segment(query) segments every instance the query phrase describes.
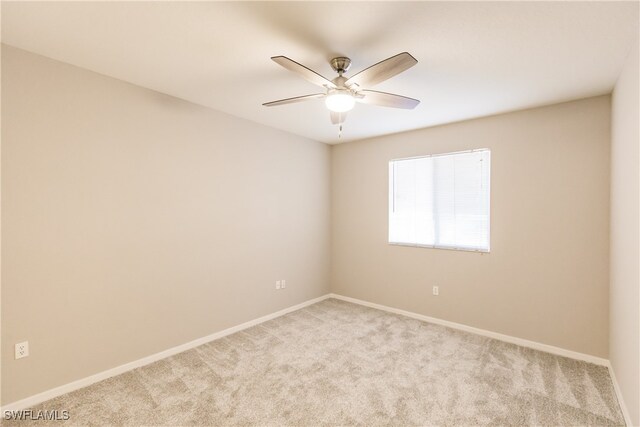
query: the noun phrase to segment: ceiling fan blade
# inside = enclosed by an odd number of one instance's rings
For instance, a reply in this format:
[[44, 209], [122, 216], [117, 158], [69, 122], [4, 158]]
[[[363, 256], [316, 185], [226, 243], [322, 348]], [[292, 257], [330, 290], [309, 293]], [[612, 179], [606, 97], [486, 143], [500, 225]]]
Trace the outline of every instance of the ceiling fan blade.
[[331, 88], [331, 89], [336, 88], [336, 85], [332, 82], [314, 71], [308, 68], [303, 65], [296, 62], [284, 56], [276, 56], [271, 58], [275, 62], [287, 69], [293, 72], [297, 73], [310, 82], [319, 86]]
[[356, 101], [367, 104], [404, 109], [414, 109], [420, 102], [419, 100], [394, 94], [370, 90], [361, 90], [358, 94], [365, 95], [361, 98], [356, 96]]
[[346, 87], [356, 83], [360, 87], [369, 87], [382, 82], [408, 69], [413, 66], [418, 62], [413, 56], [406, 52], [404, 52], [384, 60], [369, 67], [348, 79], [345, 83]]
[[334, 125], [342, 124], [346, 120], [347, 112], [336, 112], [330, 111], [330, 115], [331, 123]]
[[275, 106], [294, 103], [301, 102], [313, 99], [325, 97], [326, 95], [322, 93], [317, 93], [319, 94], [314, 94], [302, 96], [283, 99], [270, 102], [268, 102], [261, 105], [265, 106]]

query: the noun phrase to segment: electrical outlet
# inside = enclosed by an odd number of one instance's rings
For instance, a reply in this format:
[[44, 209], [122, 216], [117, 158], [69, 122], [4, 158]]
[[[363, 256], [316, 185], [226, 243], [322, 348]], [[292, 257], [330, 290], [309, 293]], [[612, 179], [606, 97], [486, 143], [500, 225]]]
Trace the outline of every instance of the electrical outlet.
[[433, 295], [438, 296], [439, 294], [439, 287], [437, 286], [433, 286]]
[[281, 281], [276, 281], [275, 288], [277, 289], [281, 289], [282, 285], [281, 286]]
[[281, 287], [282, 289], [286, 288], [286, 280], [282, 280], [281, 283]]
[[19, 343], [15, 345], [15, 359], [20, 359], [29, 356], [29, 348], [28, 341], [24, 341], [26, 342]]

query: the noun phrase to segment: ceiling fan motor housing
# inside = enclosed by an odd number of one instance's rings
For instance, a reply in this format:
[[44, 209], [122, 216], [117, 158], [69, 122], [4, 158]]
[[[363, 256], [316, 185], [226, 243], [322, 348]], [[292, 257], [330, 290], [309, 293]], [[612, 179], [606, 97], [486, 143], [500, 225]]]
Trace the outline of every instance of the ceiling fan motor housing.
[[333, 69], [340, 74], [342, 74], [348, 71], [351, 65], [351, 61], [350, 58], [346, 57], [336, 57], [332, 59], [331, 59], [330, 63]]

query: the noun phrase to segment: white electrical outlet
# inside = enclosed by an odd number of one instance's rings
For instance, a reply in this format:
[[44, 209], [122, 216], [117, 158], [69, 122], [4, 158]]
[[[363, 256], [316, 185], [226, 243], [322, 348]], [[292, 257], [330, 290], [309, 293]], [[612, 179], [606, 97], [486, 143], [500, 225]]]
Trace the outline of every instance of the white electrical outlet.
[[282, 285], [281, 286], [281, 281], [276, 281], [275, 288], [277, 289], [281, 289]]
[[28, 341], [24, 341], [26, 342], [19, 343], [15, 345], [15, 359], [20, 359], [29, 356], [29, 348]]
[[433, 286], [433, 295], [438, 296], [439, 294], [439, 287], [437, 286]]
[[286, 288], [286, 280], [282, 280], [281, 283], [281, 287], [282, 289]]

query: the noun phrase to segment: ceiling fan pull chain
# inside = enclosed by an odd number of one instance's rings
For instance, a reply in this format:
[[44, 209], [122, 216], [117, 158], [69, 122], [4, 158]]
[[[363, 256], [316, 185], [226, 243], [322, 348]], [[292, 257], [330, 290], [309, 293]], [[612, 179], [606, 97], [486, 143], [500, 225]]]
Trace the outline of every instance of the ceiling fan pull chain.
[[340, 140], [341, 139], [342, 131], [342, 124], [340, 124], [339, 128], [339, 132], [338, 136]]

